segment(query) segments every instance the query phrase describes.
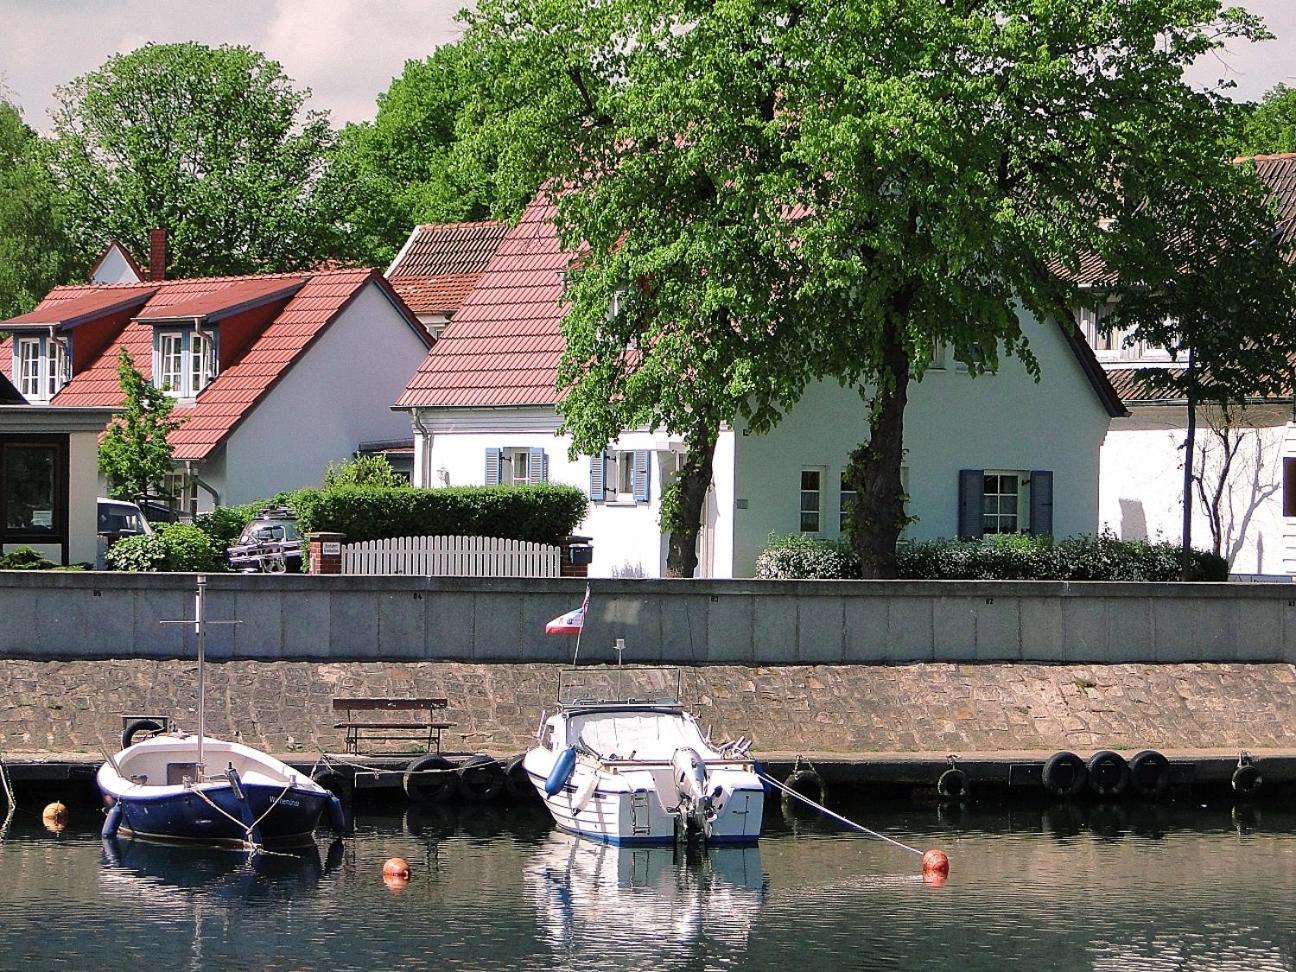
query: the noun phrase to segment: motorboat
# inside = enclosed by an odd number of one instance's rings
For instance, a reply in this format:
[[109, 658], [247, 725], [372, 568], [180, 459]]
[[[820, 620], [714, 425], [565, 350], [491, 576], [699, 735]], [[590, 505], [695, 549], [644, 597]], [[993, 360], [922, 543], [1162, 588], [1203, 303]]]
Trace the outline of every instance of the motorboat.
[[542, 716], [536, 744], [526, 755], [522, 765], [560, 828], [586, 837], [615, 844], [668, 844], [681, 839], [700, 839], [710, 843], [751, 843], [760, 834], [765, 792], [746, 738], [714, 746], [681, 701], [679, 669], [584, 668], [561, 672], [558, 711]]
[[150, 839], [222, 845], [278, 846], [310, 843], [325, 811], [336, 833], [345, 831], [345, 814], [338, 798], [317, 782], [270, 755], [241, 744], [177, 732], [149, 737], [118, 752], [101, 766], [95, 779], [109, 811], [102, 831], [106, 838], [121, 833]]
[[206, 576], [197, 577], [194, 620], [161, 623], [194, 624], [198, 665], [198, 733], [175, 732], [152, 735], [136, 743], [129, 730], [123, 739], [123, 748], [101, 766], [95, 778], [108, 811], [101, 836], [110, 840], [122, 832], [147, 839], [260, 848], [264, 846], [309, 843], [324, 811], [339, 837], [347, 830], [344, 810], [338, 798], [319, 783], [270, 755], [240, 743], [205, 736], [205, 626], [209, 623], [205, 616]]

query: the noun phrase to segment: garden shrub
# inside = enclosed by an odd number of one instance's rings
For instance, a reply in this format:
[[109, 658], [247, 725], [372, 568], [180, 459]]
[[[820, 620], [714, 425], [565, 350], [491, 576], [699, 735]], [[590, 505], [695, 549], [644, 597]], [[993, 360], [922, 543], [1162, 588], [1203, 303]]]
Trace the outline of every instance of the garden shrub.
[[842, 543], [798, 534], [783, 536], [771, 534], [768, 547], [758, 556], [756, 564], [756, 577], [762, 579], [836, 579], [859, 578], [859, 563], [853, 552]]
[[323, 488], [327, 490], [345, 486], [364, 486], [380, 488], [412, 488], [409, 482], [396, 474], [385, 455], [361, 455], [351, 459], [336, 463], [329, 463], [326, 468], [323, 480]]
[[157, 524], [154, 534], [127, 537], [117, 541], [107, 552], [106, 559], [110, 569], [122, 571], [140, 571], [206, 572], [226, 570], [225, 550], [215, 545], [209, 535], [196, 525], [181, 523]]
[[349, 543], [405, 536], [454, 535], [499, 537], [554, 545], [569, 535], [585, 515], [589, 501], [583, 492], [574, 487], [547, 483], [538, 485], [424, 488], [350, 486], [305, 490], [293, 494], [293, 503], [302, 532], [332, 531], [343, 533]]
[[6, 555], [0, 553], [0, 569], [13, 570], [46, 570], [57, 566], [46, 559], [31, 547], [23, 545]]

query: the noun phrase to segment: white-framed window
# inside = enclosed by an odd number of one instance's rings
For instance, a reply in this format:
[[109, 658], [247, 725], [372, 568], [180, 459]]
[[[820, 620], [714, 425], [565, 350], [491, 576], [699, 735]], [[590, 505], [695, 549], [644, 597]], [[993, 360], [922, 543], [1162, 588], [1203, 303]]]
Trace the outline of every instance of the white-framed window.
[[824, 476], [824, 469], [817, 467], [805, 467], [800, 471], [800, 490], [799, 531], [805, 533], [820, 533], [822, 528], [822, 503]]
[[839, 506], [839, 532], [847, 534], [849, 526], [848, 521], [850, 513], [854, 506], [857, 495], [849, 480], [849, 472], [848, 468], [842, 468], [840, 479]]
[[1019, 471], [985, 470], [983, 477], [982, 500], [982, 535], [994, 535], [1024, 533], [1029, 529], [1029, 502], [1026, 494], [1030, 473]]
[[490, 447], [485, 450], [485, 485], [519, 485], [544, 482], [548, 480], [547, 456], [541, 447]]
[[1075, 317], [1083, 335], [1100, 361], [1108, 362], [1149, 360], [1154, 361], [1168, 361], [1169, 356], [1165, 348], [1142, 341], [1131, 341], [1133, 327], [1108, 329], [1103, 322], [1114, 312], [1116, 305], [1113, 301], [1094, 307], [1079, 307], [1074, 310]]
[[54, 397], [62, 388], [70, 376], [70, 363], [66, 339], [52, 336], [17, 336], [13, 344], [13, 365], [16, 385], [23, 397], [32, 402], [44, 402]]
[[651, 450], [608, 450], [591, 457], [590, 476], [590, 498], [596, 502], [631, 505], [650, 502], [653, 460]]
[[177, 513], [191, 517], [197, 514], [197, 485], [196, 478], [189, 475], [182, 471], [168, 473], [164, 476], [162, 488], [164, 495], [170, 497], [172, 507]]
[[193, 398], [211, 383], [216, 373], [216, 358], [214, 344], [210, 336], [190, 330], [158, 331], [155, 336], [155, 386], [181, 398]]
[[500, 483], [504, 485], [525, 484], [529, 482], [529, 450], [524, 448], [507, 448], [502, 450], [500, 468]]

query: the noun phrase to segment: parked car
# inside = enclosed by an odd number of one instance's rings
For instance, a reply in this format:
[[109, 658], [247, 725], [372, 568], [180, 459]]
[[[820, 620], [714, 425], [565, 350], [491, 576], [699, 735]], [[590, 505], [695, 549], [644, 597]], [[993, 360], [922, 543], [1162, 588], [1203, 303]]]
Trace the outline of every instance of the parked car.
[[264, 508], [246, 525], [235, 544], [227, 549], [230, 566], [236, 571], [273, 573], [302, 572], [304, 543], [293, 511], [286, 507]]
[[123, 537], [154, 533], [148, 520], [138, 504], [132, 501], [99, 497], [97, 501], [98, 534], [108, 545]]
[[180, 514], [162, 500], [141, 500], [138, 504], [143, 513], [146, 520], [151, 523], [171, 523], [180, 521]]

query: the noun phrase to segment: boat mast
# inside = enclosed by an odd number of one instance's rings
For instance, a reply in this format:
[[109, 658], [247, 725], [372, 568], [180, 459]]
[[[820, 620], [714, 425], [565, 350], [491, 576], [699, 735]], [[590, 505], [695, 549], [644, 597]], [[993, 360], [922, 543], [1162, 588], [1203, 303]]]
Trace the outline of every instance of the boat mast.
[[204, 746], [205, 728], [205, 590], [207, 578], [203, 575], [198, 575], [195, 599], [195, 629], [198, 665], [198, 733], [197, 756], [195, 768], [196, 782], [203, 782], [205, 775]]

